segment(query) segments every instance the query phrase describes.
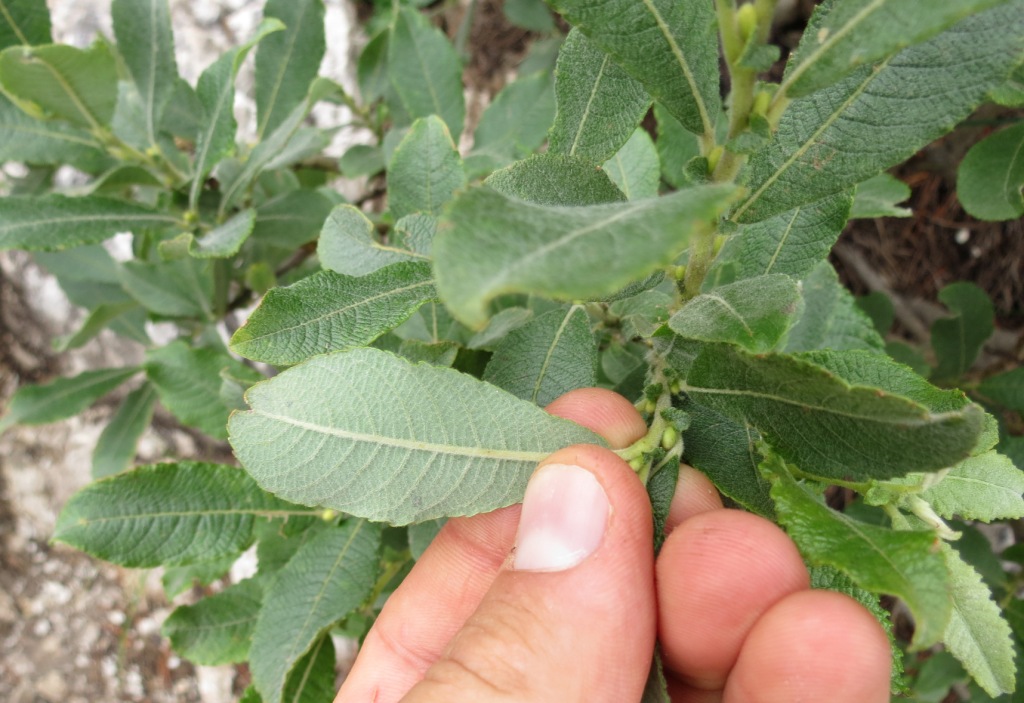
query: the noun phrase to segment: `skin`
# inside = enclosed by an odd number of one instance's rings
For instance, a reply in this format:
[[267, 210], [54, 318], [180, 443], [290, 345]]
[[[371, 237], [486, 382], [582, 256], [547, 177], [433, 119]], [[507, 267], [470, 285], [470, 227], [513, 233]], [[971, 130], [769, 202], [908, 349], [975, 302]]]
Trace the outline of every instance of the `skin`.
[[[725, 508], [709, 479], [691, 467], [683, 467], [666, 528], [668, 535], [656, 564], [651, 551], [652, 523], [649, 500], [634, 472], [613, 453], [597, 446], [579, 445], [558, 451], [542, 463], [575, 464], [595, 474], [612, 505], [604, 537], [597, 549], [576, 566], [560, 572], [513, 571], [510, 563], [520, 511], [518, 504], [476, 517], [451, 519], [385, 606], [334, 703], [566, 702], [640, 701], [656, 637], [660, 642], [673, 703], [888, 703], [890, 646], [880, 625], [863, 606], [838, 593], [810, 590], [808, 574], [793, 543], [777, 526], [757, 516]], [[563, 395], [546, 409], [600, 433], [614, 449], [628, 446], [646, 433], [645, 423], [629, 401], [607, 390], [585, 389]]]

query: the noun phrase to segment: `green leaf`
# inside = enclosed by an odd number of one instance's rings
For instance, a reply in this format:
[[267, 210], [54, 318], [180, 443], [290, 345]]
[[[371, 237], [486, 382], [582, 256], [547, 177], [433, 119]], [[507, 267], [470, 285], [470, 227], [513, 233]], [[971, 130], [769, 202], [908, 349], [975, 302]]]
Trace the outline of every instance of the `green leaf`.
[[229, 410], [221, 400], [220, 391], [222, 384], [221, 372], [224, 368], [237, 377], [252, 380], [261, 378], [258, 374], [223, 352], [210, 348], [191, 348], [181, 339], [166, 346], [147, 351], [145, 367], [150, 382], [156, 387], [162, 404], [184, 424], [194, 426], [216, 439], [226, 438], [226, 426]]
[[866, 295], [855, 298], [856, 305], [870, 318], [877, 333], [884, 338], [892, 327], [895, 317], [895, 309], [891, 298], [885, 293], [881, 291], [874, 291]]
[[[982, 101], [989, 90], [1003, 81], [1024, 48], [1024, 14], [1020, 0], [970, 17], [927, 42], [911, 47], [875, 66], [865, 66], [839, 83], [790, 103], [770, 144], [752, 157], [740, 177], [751, 191], [749, 196], [732, 215], [739, 222], [759, 221], [851, 187], [906, 159], [926, 144], [952, 129]], [[921, 86], [939, 87], [922, 92]]]
[[992, 696], [1012, 692], [1015, 686], [1014, 650], [1011, 630], [989, 590], [975, 570], [961, 559], [953, 549], [943, 542], [942, 552], [947, 564], [952, 595], [953, 609], [943, 640], [948, 651], [957, 657], [979, 685]]
[[[335, 695], [335, 670], [337, 662], [333, 640], [329, 634], [325, 634], [310, 648], [309, 652], [294, 665], [286, 683], [283, 700], [293, 703], [325, 703]], [[262, 699], [256, 689], [251, 684], [244, 692], [239, 703], [262, 703]]]
[[769, 351], [779, 344], [801, 311], [803, 304], [798, 284], [787, 275], [773, 274], [748, 279], [716, 288], [691, 300], [669, 320], [669, 327], [682, 337], [709, 342], [725, 342], [737, 344], [753, 352]]
[[1019, 107], [1024, 106], [1024, 62], [1022, 62], [1010, 75], [1006, 81], [1001, 85], [993, 89], [988, 96], [991, 101], [999, 105], [1010, 107]]
[[213, 258], [227, 258], [235, 255], [254, 230], [257, 214], [256, 209], [248, 208], [237, 213], [227, 221], [198, 238], [191, 238], [188, 247], [189, 253], [193, 256], [200, 259]]
[[641, 337], [649, 337], [669, 319], [669, 309], [674, 303], [673, 297], [659, 290], [647, 290], [633, 296], [616, 300], [609, 305], [608, 312], [619, 319], [621, 325], [623, 336], [630, 338]]
[[509, 333], [525, 324], [533, 318], [533, 311], [527, 308], [519, 307], [511, 307], [500, 311], [489, 320], [487, 325], [468, 340], [466, 347], [470, 349], [482, 349], [493, 350], [496, 344], [506, 337]]
[[470, 159], [482, 159], [488, 170], [503, 167], [515, 159], [527, 156], [541, 146], [555, 117], [555, 101], [552, 77], [550, 71], [539, 71], [515, 80], [500, 91], [484, 112], [474, 133], [474, 148], [467, 160], [468, 166]]
[[1024, 517], [1024, 471], [1016, 467], [1009, 458], [993, 450], [967, 459], [951, 469], [939, 483], [921, 493], [920, 497], [930, 503], [939, 515], [950, 519], [955, 515], [968, 519], [987, 521]]
[[128, 202], [96, 196], [73, 198], [57, 195], [48, 195], [43, 197], [7, 197], [0, 199], [0, 249], [55, 250], [102, 241], [119, 232], [136, 230], [163, 225], [175, 225], [180, 223], [171, 213], [156, 212]]
[[911, 190], [904, 182], [887, 173], [882, 173], [857, 185], [853, 206], [850, 213], [850, 219], [861, 219], [883, 217], [909, 217], [913, 214], [910, 208], [902, 207], [898, 205], [911, 197]]
[[654, 143], [644, 129], [637, 129], [625, 144], [603, 165], [603, 169], [629, 200], [634, 200], [657, 197], [659, 190], [661, 165]]
[[[857, 521], [824, 505], [808, 488], [793, 481], [783, 466], [772, 482], [771, 495], [775, 502], [779, 520], [796, 543], [804, 558], [812, 564], [832, 566], [850, 577], [855, 584], [872, 593], [895, 595], [904, 600], [914, 617], [915, 629], [912, 644], [916, 649], [926, 647], [940, 640], [950, 621], [952, 606], [949, 594], [949, 577], [943, 557], [934, 550], [936, 538], [931, 530], [898, 531]], [[768, 467], [778, 472], [778, 460], [769, 460]]]
[[587, 160], [562, 154], [545, 154], [531, 156], [494, 173], [485, 180], [485, 185], [505, 196], [540, 205], [563, 206], [580, 206], [623, 201], [626, 197], [612, 182], [606, 173]]
[[258, 116], [257, 139], [272, 133], [305, 98], [308, 86], [316, 78], [326, 47], [324, 24], [325, 9], [322, 0], [268, 0], [263, 12], [265, 18], [275, 18], [285, 26], [285, 30], [267, 39], [257, 50], [255, 62], [255, 98]]
[[410, 214], [417, 213], [438, 214], [445, 203], [449, 201], [454, 193], [466, 185], [466, 177], [461, 159], [446, 125], [438, 116], [432, 115], [417, 120], [392, 154], [388, 172], [388, 203], [390, 211], [396, 220]]
[[586, 310], [581, 305], [573, 305], [545, 313], [508, 334], [497, 346], [482, 378], [487, 381], [519, 397], [543, 407], [570, 390], [594, 386], [597, 363], [597, 347]]
[[695, 0], [676, 1], [672, 0], [611, 0], [602, 4], [582, 0], [555, 0], [552, 4], [572, 24], [577, 27], [598, 47], [609, 54], [630, 75], [642, 84], [653, 98], [662, 104], [689, 130], [697, 134], [713, 135], [715, 122], [720, 108], [717, 28], [711, 3]]
[[557, 110], [550, 136], [550, 151], [580, 157], [595, 163], [602, 163], [612, 157], [631, 136], [650, 106], [651, 100], [641, 84], [630, 76], [606, 53], [593, 44], [578, 28], [573, 28], [560, 49], [556, 70], [555, 91]]
[[137, 303], [129, 301], [124, 303], [110, 304], [101, 304], [91, 310], [79, 329], [72, 334], [57, 338], [53, 342], [54, 350], [60, 352], [80, 348], [90, 341], [116, 321], [130, 313], [141, 312], [141, 308]]
[[194, 605], [179, 606], [165, 621], [161, 629], [162, 635], [170, 640], [174, 650], [196, 664], [208, 666], [215, 666], [245, 661], [248, 656], [251, 636], [261, 607], [263, 595], [260, 579], [249, 578], [231, 586], [219, 593], [204, 598]]
[[654, 546], [656, 556], [660, 549], [666, 536], [665, 528], [678, 481], [680, 465], [678, 459], [669, 462], [655, 473], [650, 479], [647, 486], [648, 494], [651, 502], [654, 525]]
[[174, 51], [174, 44], [168, 0], [115, 0], [111, 7], [114, 33], [117, 39], [119, 52], [124, 60], [141, 98], [146, 132], [150, 144], [156, 144], [161, 119], [164, 109], [175, 93], [178, 74]]
[[58, 517], [54, 538], [88, 553], [123, 566], [144, 568], [212, 560], [239, 553], [251, 544], [254, 521], [258, 517], [271, 517], [289, 513], [293, 507], [261, 491], [243, 471], [229, 466], [191, 462], [145, 466], [92, 483], [71, 497]]
[[231, 338], [231, 347], [234, 352], [251, 359], [276, 364], [295, 364], [315, 355], [365, 345], [406, 320], [424, 303], [436, 298], [429, 265], [417, 262], [393, 264], [363, 277], [351, 277], [329, 271], [319, 272], [288, 287], [272, 289], [242, 327]]
[[212, 561], [201, 561], [181, 566], [164, 566], [161, 582], [166, 599], [170, 600], [190, 589], [197, 585], [201, 587], [208, 586], [225, 576], [241, 554], [240, 549], [239, 551]]
[[949, 0], [929, 6], [925, 12], [917, 0], [833, 0], [822, 5], [817, 11], [788, 65], [780, 90], [792, 97], [798, 97], [833, 84], [859, 66], [886, 58], [907, 47], [930, 38], [971, 14], [1006, 2], [1006, 0]]
[[17, 424], [30, 425], [46, 424], [71, 417], [83, 411], [99, 399], [139, 372], [138, 367], [104, 369], [84, 372], [74, 377], [60, 378], [47, 384], [21, 386], [11, 399], [7, 411], [0, 420], [0, 433]]
[[349, 178], [356, 178], [360, 176], [372, 176], [384, 170], [386, 165], [384, 161], [382, 150], [379, 146], [373, 146], [365, 144], [355, 144], [347, 149], [338, 162], [338, 168], [343, 175]]
[[264, 242], [279, 248], [292, 250], [316, 239], [332, 209], [332, 202], [324, 195], [318, 192], [303, 189], [288, 192], [270, 199], [256, 208], [256, 221], [251, 236], [254, 241]]
[[758, 222], [740, 226], [737, 232], [729, 237], [722, 249], [719, 259], [735, 267], [737, 278], [747, 278], [766, 274], [783, 273], [802, 278], [813, 271], [828, 255], [843, 229], [850, 213], [851, 199], [848, 193], [841, 193]]
[[986, 293], [976, 285], [966, 282], [957, 282], [944, 287], [938, 294], [939, 299], [955, 315], [951, 318], [942, 318], [932, 323], [931, 342], [938, 361], [933, 377], [941, 379], [957, 379], [970, 369], [985, 343], [994, 331], [994, 306]]
[[438, 115], [446, 124], [454, 140], [459, 140], [465, 118], [465, 106], [461, 76], [462, 70], [458, 54], [443, 33], [429, 24], [424, 16], [411, 7], [401, 7], [396, 13], [387, 47], [387, 70], [393, 87], [406, 111], [414, 118]]
[[111, 122], [117, 99], [117, 71], [115, 61], [108, 44], [97, 41], [88, 50], [57, 44], [34, 47], [11, 47], [0, 53], [0, 85], [9, 96], [20, 103], [64, 119], [77, 126], [100, 131]]
[[555, 30], [555, 24], [550, 12], [542, 0], [506, 0], [502, 6], [506, 18], [515, 26], [531, 31], [542, 33], [548, 33]]
[[683, 434], [685, 461], [707, 475], [722, 493], [751, 512], [770, 518], [774, 518], [774, 507], [769, 495], [769, 485], [761, 475], [758, 467], [762, 459], [758, 450], [759, 434], [754, 428], [746, 424], [738, 423], [708, 407], [698, 404], [691, 399], [687, 399], [678, 406], [692, 416], [691, 426]]
[[50, 15], [45, 0], [0, 0], [0, 50], [15, 45], [31, 45], [48, 44], [52, 43]]
[[661, 163], [663, 179], [670, 185], [678, 189], [691, 185], [685, 174], [686, 165], [692, 160], [700, 155], [700, 143], [698, 138], [683, 127], [662, 105], [655, 103], [653, 109], [657, 125], [656, 146]]
[[383, 97], [390, 88], [387, 61], [388, 47], [390, 35], [390, 31], [381, 31], [368, 42], [359, 57], [357, 64], [357, 80], [363, 100], [368, 106]]
[[446, 521], [443, 519], [436, 519], [414, 524], [408, 526], [408, 538], [411, 553], [414, 559], [419, 560], [423, 554], [442, 529]]
[[804, 313], [789, 334], [786, 350], [792, 352], [825, 349], [841, 350], [856, 349], [882, 351], [884, 344], [870, 318], [858, 307], [852, 295], [839, 281], [836, 272], [828, 261], [821, 261], [802, 282], [802, 291], [805, 302]]
[[782, 457], [815, 476], [852, 479], [889, 478], [915, 471], [937, 470], [954, 465], [969, 456], [981, 430], [984, 413], [957, 392], [938, 391], [910, 371], [882, 355], [869, 352], [821, 352], [796, 356], [777, 354], [752, 355], [730, 345], [708, 345], [697, 355], [682, 387], [697, 402], [757, 428]]
[[127, 395], [115, 414], [104, 428], [97, 442], [92, 457], [92, 478], [97, 479], [120, 473], [131, 467], [135, 458], [138, 441], [142, 434], [149, 426], [153, 413], [157, 396], [154, 387], [147, 383]]
[[362, 276], [394, 263], [425, 260], [430, 258], [411, 250], [401, 248], [391, 243], [383, 244], [376, 235], [374, 224], [357, 208], [351, 205], [341, 205], [334, 208], [324, 224], [318, 246], [318, 254], [322, 266], [327, 269], [352, 276]]
[[1021, 192], [1024, 187], [1024, 124], [1018, 124], [991, 135], [971, 148], [961, 163], [958, 171], [957, 190], [958, 198], [968, 213], [979, 219], [993, 221], [1016, 219], [1024, 215], [1024, 197]]
[[660, 652], [656, 645], [655, 651], [647, 681], [641, 699], [641, 703], [671, 703], [671, 697], [669, 693]]
[[97, 170], [106, 159], [98, 143], [88, 131], [62, 122], [38, 120], [30, 116], [0, 94], [0, 161], [17, 161], [25, 163], [54, 165], [66, 163], [77, 165], [87, 171]]
[[[669, 263], [686, 246], [692, 231], [705, 226], [724, 208], [734, 193], [733, 187], [716, 185], [691, 188], [669, 196], [633, 202], [575, 207], [546, 207], [513, 200], [489, 189], [474, 189], [456, 198], [447, 212], [447, 219], [434, 242], [435, 272], [440, 296], [460, 321], [480, 327], [486, 319], [488, 302], [503, 293], [526, 292], [564, 300], [605, 296]], [[518, 232], [519, 237], [508, 237], [507, 232]]]
[[179, 260], [160, 263], [146, 263], [136, 260], [125, 262], [122, 267], [120, 276], [123, 287], [131, 296], [149, 310], [160, 315], [175, 317], [192, 317], [208, 320], [212, 319], [213, 274], [210, 262], [185, 258]]
[[1019, 367], [1009, 371], [987, 377], [978, 385], [978, 391], [987, 399], [995, 402], [1006, 408], [1012, 409], [1024, 415], [1024, 367]]
[[396, 352], [399, 355], [413, 363], [425, 363], [441, 367], [453, 367], [460, 348], [457, 343], [450, 341], [428, 342], [412, 339], [402, 340]]
[[289, 671], [313, 646], [327, 628], [356, 608], [370, 595], [377, 576], [381, 529], [363, 520], [351, 520], [339, 527], [323, 531], [302, 547], [282, 570], [265, 595], [264, 604], [252, 635], [250, 666], [255, 686], [267, 703], [280, 703]]
[[196, 140], [193, 181], [190, 190], [189, 207], [196, 209], [202, 186], [215, 164], [234, 150], [237, 125], [234, 116], [235, 77], [241, 64], [251, 49], [268, 35], [286, 29], [277, 19], [264, 19], [251, 40], [226, 52], [204, 71], [197, 82], [196, 93], [203, 110], [202, 127]]
[[314, 358], [250, 389], [246, 397], [253, 410], [233, 415], [230, 422], [231, 441], [238, 458], [259, 483], [271, 491], [301, 503], [320, 505], [378, 521], [404, 524], [440, 517], [485, 512], [519, 501], [536, 463], [558, 448], [578, 442], [601, 442], [594, 434], [485, 383], [450, 369], [410, 363], [377, 349], [356, 349]]

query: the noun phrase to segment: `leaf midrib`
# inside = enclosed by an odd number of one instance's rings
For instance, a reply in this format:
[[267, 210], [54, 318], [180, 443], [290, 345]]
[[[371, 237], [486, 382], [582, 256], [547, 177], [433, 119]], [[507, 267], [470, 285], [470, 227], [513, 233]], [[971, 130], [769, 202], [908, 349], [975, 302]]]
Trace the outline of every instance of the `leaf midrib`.
[[0, 13], [2, 13], [7, 23], [15, 33], [23, 45], [31, 45], [31, 43], [15, 22], [7, 7], [5, 0], [0, 0]]

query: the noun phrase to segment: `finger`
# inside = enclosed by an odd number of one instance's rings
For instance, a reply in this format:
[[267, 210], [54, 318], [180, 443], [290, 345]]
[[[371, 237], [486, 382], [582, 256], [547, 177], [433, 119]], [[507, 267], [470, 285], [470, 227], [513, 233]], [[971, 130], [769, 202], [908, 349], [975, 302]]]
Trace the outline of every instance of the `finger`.
[[887, 703], [890, 699], [890, 644], [880, 624], [864, 607], [844, 595], [827, 591], [805, 591], [789, 595], [769, 609], [758, 621], [748, 635], [725, 689], [724, 703], [789, 703], [800, 700], [839, 703]]
[[534, 474], [527, 489], [512, 563], [495, 580], [479, 607], [433, 667], [404, 700], [408, 703], [442, 703], [486, 701], [627, 701], [640, 699], [653, 650], [655, 627], [651, 514], [645, 489], [625, 462], [608, 450], [589, 445], [580, 445], [556, 452]]
[[[516, 505], [486, 514], [449, 520], [400, 586], [391, 596], [364, 642], [357, 659], [338, 695], [335, 703], [361, 703], [370, 700], [380, 703], [395, 703], [419, 680], [476, 608], [490, 586], [513, 545], [520, 508]], [[576, 422], [603, 436], [611, 447], [627, 446], [647, 432], [643, 420], [629, 401], [615, 393], [599, 389], [582, 389], [563, 396], [548, 406], [548, 412]]]
[[707, 476], [698, 470], [686, 464], [681, 464], [677, 486], [671, 504], [665, 527], [666, 533], [670, 533], [685, 520], [705, 512], [724, 508], [722, 500], [715, 486]]
[[715, 510], [697, 515], [683, 522], [666, 539], [656, 565], [659, 609], [659, 636], [666, 667], [683, 683], [701, 690], [721, 690], [738, 657], [744, 640], [762, 614], [787, 595], [809, 588], [809, 577], [795, 546], [782, 530], [763, 518], [736, 510]]

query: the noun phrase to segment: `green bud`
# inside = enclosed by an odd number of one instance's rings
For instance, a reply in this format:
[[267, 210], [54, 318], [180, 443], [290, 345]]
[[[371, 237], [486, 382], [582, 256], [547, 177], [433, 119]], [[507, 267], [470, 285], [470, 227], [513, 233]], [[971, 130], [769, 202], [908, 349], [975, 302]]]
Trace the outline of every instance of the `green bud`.
[[713, 245], [713, 252], [716, 257], [719, 254], [727, 239], [727, 237], [723, 235], [716, 235]]
[[629, 461], [629, 465], [633, 470], [638, 472], [643, 469], [647, 462], [641, 457], [637, 457]]
[[646, 399], [644, 406], [644, 412], [649, 413], [653, 413], [656, 409], [656, 401], [650, 399]]
[[664, 430], [661, 440], [661, 445], [666, 451], [675, 446], [679, 439], [679, 433], [674, 427], [670, 426]]
[[681, 384], [679, 380], [673, 380], [670, 385], [670, 390], [673, 395], [678, 395], [681, 391]]
[[322, 511], [320, 516], [323, 521], [328, 522], [336, 518], [338, 514], [338, 512], [332, 509], [326, 509]]
[[713, 173], [715, 170], [724, 152], [724, 147], [720, 145], [714, 148], [707, 156], [708, 166], [708, 173]]
[[752, 113], [757, 115], [766, 116], [771, 100], [771, 95], [765, 91], [759, 91], [755, 97], [752, 108]]
[[686, 265], [679, 265], [674, 268], [673, 273], [675, 279], [681, 281], [685, 279], [686, 269]]
[[751, 36], [756, 32], [759, 19], [756, 9], [753, 4], [744, 4], [737, 12], [736, 16], [737, 24], [742, 42], [746, 43]]

